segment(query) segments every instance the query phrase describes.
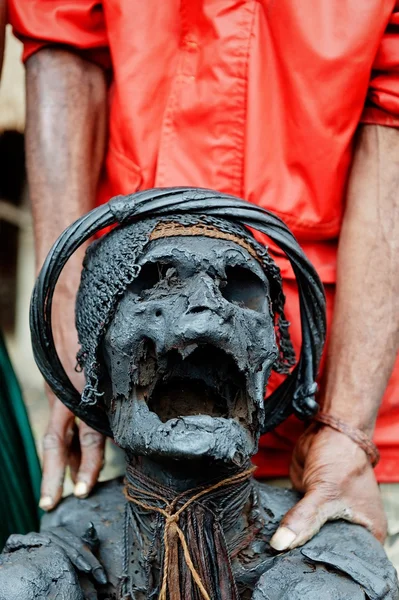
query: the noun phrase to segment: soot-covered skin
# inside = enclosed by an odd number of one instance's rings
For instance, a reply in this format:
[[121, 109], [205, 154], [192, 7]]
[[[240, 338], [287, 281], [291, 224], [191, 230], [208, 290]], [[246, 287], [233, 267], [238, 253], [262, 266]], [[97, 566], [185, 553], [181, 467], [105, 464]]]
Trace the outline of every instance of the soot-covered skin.
[[[254, 540], [231, 562], [242, 600], [325, 600], [394, 600], [398, 598], [396, 574], [379, 543], [362, 527], [342, 522], [330, 523], [312, 540], [299, 549], [280, 554], [270, 549], [269, 542], [283, 514], [299, 499], [295, 492], [272, 487], [258, 483], [249, 508], [249, 523], [263, 523]], [[42, 528], [43, 536], [63, 529], [80, 538], [90, 522], [95, 526], [100, 542], [96, 555], [107, 573], [108, 583], [104, 586], [74, 568], [71, 561], [55, 542], [46, 547], [21, 548], [9, 554], [3, 554], [0, 569], [0, 600], [37, 600], [43, 598], [61, 598], [65, 600], [97, 599], [101, 600], [118, 598], [118, 587], [122, 573], [124, 512], [125, 501], [122, 481], [118, 479], [98, 486], [91, 499], [81, 500], [71, 497], [64, 500], [60, 507], [43, 519]], [[146, 580], [146, 575], [143, 569], [143, 557], [139, 551], [130, 559], [137, 562], [135, 571], [138, 583]], [[137, 600], [147, 597], [138, 593]]]
[[190, 459], [206, 456], [214, 459], [242, 463], [255, 452], [263, 416], [263, 395], [271, 368], [277, 357], [274, 325], [270, 310], [268, 281], [258, 262], [245, 249], [234, 243], [201, 237], [183, 238], [176, 245], [176, 238], [161, 239], [151, 243], [139, 262], [142, 270], [121, 300], [105, 336], [104, 351], [112, 388], [106, 397], [123, 399], [130, 404], [128, 420], [124, 405], [117, 400], [112, 402], [110, 419], [114, 437], [118, 444], [138, 454]]

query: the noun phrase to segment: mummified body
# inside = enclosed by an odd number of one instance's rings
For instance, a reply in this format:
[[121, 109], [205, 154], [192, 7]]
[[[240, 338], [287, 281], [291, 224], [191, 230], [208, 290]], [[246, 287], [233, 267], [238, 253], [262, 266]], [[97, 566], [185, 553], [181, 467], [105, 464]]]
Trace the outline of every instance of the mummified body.
[[287, 371], [293, 361], [284, 314], [284, 303], [278, 269], [265, 251], [243, 229], [213, 218], [178, 218], [147, 221], [115, 230], [91, 247], [86, 258], [77, 306], [77, 326], [82, 347], [78, 360], [86, 370], [87, 382], [82, 401], [106, 414], [115, 442], [126, 451], [127, 466], [126, 479], [100, 484], [88, 500], [67, 499], [43, 521], [41, 534], [11, 537], [0, 568], [0, 600], [44, 598], [109, 598], [179, 600], [210, 598], [214, 600], [254, 599], [259, 600], [330, 598], [338, 599], [398, 599], [396, 576], [379, 543], [362, 527], [342, 522], [330, 523], [304, 547], [279, 555], [268, 544], [282, 516], [297, 500], [296, 492], [269, 487], [254, 480], [250, 463], [268, 415], [263, 393], [272, 369]]

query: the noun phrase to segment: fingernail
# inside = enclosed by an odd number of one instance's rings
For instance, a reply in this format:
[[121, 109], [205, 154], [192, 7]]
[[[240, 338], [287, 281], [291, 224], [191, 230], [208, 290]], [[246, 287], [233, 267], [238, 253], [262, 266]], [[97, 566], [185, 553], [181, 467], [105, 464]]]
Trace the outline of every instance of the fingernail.
[[43, 496], [42, 498], [41, 496], [39, 503], [39, 507], [44, 510], [48, 510], [52, 507], [53, 503], [53, 501], [52, 497], [48, 496]]
[[93, 570], [93, 575], [97, 582], [102, 585], [105, 585], [108, 581], [106, 574], [103, 568], [102, 567], [98, 567], [94, 569]]
[[283, 551], [288, 549], [291, 545], [297, 536], [292, 530], [286, 527], [282, 526], [276, 532], [270, 540], [270, 544], [275, 550], [279, 551]]
[[74, 495], [81, 498], [85, 498], [88, 494], [89, 492], [88, 485], [84, 482], [80, 481], [75, 485], [74, 490]]

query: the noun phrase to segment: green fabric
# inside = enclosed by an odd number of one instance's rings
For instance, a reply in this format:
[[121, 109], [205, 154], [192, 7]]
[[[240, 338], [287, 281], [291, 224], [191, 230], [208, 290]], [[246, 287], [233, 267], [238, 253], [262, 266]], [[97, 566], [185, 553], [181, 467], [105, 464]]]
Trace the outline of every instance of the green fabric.
[[40, 486], [41, 472], [35, 445], [26, 410], [19, 385], [11, 365], [2, 335], [0, 334], [0, 548], [2, 548], [8, 536], [12, 533], [26, 533], [33, 530], [37, 530], [39, 523], [39, 511], [37, 507], [40, 493]]

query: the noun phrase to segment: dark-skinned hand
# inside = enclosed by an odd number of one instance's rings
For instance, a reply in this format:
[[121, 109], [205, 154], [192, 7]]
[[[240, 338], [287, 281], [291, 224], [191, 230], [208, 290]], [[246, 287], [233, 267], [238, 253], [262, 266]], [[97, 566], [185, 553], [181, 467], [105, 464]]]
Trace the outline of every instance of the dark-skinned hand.
[[284, 551], [302, 545], [314, 536], [327, 521], [342, 519], [365, 526], [382, 543], [386, 536], [386, 522], [379, 490], [372, 467], [366, 454], [358, 445], [345, 435], [328, 427], [315, 424], [309, 427], [299, 439], [294, 451], [290, 474], [293, 486], [305, 495], [285, 516], [270, 542], [273, 548], [279, 551]]
[[[43, 440], [43, 473], [41, 491], [40, 507], [47, 511], [53, 509], [62, 497], [66, 467], [69, 466], [72, 479], [75, 485], [74, 490], [75, 496], [82, 498], [87, 497], [97, 481], [104, 462], [104, 455], [105, 437], [82, 422], [78, 422], [72, 412], [63, 405], [47, 386], [46, 391], [50, 405], [50, 417], [46, 433]], [[78, 348], [77, 337], [74, 320], [74, 295], [60, 292], [55, 300], [52, 313], [54, 338], [58, 354], [65, 369], [76, 388], [81, 391], [84, 384], [83, 374], [75, 372], [76, 354]]]

